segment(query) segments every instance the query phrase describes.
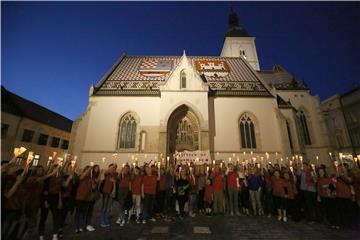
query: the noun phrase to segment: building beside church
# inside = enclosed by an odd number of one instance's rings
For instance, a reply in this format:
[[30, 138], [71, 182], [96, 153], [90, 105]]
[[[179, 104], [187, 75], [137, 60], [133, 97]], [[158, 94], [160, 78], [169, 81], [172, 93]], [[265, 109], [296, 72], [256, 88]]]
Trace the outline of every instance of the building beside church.
[[337, 94], [326, 99], [321, 104], [324, 113], [329, 134], [330, 145], [335, 156], [342, 152], [345, 160], [354, 161], [354, 157], [360, 155], [360, 87], [356, 87], [351, 90], [343, 94]]
[[[5, 88], [1, 86], [1, 160], [11, 160], [13, 157], [14, 148], [22, 146], [33, 152], [34, 160], [34, 164], [39, 165], [46, 165], [50, 156], [52, 156], [53, 152], [57, 152], [58, 156], [62, 156], [68, 152], [69, 142], [73, 122], [65, 117], [46, 108], [19, 96], [9, 91]], [[26, 153], [22, 155], [22, 160], [26, 159], [28, 155], [27, 151]]]
[[209, 151], [212, 160], [235, 158], [242, 160], [252, 157], [265, 157], [268, 152], [271, 161], [289, 160], [294, 155], [303, 155], [305, 159], [314, 161], [317, 155], [320, 163], [329, 163], [329, 145], [326, 125], [321, 112], [319, 97], [311, 94], [310, 89], [280, 66], [275, 66], [270, 70], [261, 70], [255, 40], [239, 23], [237, 15], [233, 10], [229, 16], [229, 29], [225, 36], [224, 42], [220, 56], [188, 56], [184, 50], [182, 56], [121, 56], [113, 66], [95, 86], [91, 86], [89, 93], [89, 103], [87, 109], [73, 124], [70, 149], [83, 165], [91, 161], [101, 165], [116, 161], [120, 163], [131, 162], [135, 157], [139, 162], [159, 159], [168, 155], [172, 161], [174, 152], [202, 150]]

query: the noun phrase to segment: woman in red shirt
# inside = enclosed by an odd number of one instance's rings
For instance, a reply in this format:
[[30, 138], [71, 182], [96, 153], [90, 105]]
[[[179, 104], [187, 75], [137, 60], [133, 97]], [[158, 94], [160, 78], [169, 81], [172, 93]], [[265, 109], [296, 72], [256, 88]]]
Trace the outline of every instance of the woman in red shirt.
[[232, 216], [235, 214], [234, 213], [239, 216], [240, 214], [238, 210], [238, 190], [239, 188], [238, 175], [236, 171], [234, 171], [234, 167], [230, 162], [228, 165], [229, 170], [226, 176], [227, 178], [227, 188], [229, 199], [230, 215]]
[[157, 176], [152, 174], [152, 169], [148, 166], [146, 164], [145, 169], [145, 174], [147, 174], [143, 177], [142, 192], [142, 197], [144, 198], [143, 207], [143, 221], [142, 219], [143, 224], [145, 224], [147, 220], [156, 221], [153, 217], [153, 207], [155, 202], [156, 190], [156, 185], [158, 180], [159, 182], [160, 178], [160, 174]]
[[336, 208], [338, 213], [339, 219], [339, 225], [342, 227], [349, 227], [351, 223], [352, 209], [352, 201], [353, 195], [351, 189], [352, 179], [348, 176], [347, 171], [347, 169], [342, 166], [340, 166], [339, 165], [337, 174], [336, 191]]
[[130, 176], [129, 165], [125, 165], [121, 170], [119, 175], [118, 176], [118, 187], [117, 200], [119, 204], [119, 216], [115, 224], [119, 224], [121, 227], [125, 225], [126, 220], [126, 216], [125, 201], [129, 193], [130, 185]]
[[[131, 177], [131, 189], [130, 189], [132, 193], [133, 205], [132, 209], [129, 211], [132, 212], [135, 208], [136, 212], [136, 222], [138, 223], [140, 222], [141, 204], [141, 187], [143, 182], [143, 178], [140, 174], [140, 168], [136, 166]], [[129, 219], [131, 215], [132, 214], [129, 214]]]
[[85, 226], [85, 220], [89, 205], [88, 201], [91, 194], [92, 188], [92, 184], [91, 173], [92, 167], [88, 166], [86, 166], [83, 170], [80, 176], [79, 183], [76, 194], [76, 204], [75, 223], [76, 233], [83, 232], [83, 230]]
[[[296, 208], [298, 207], [293, 205], [295, 205], [294, 202], [295, 197], [298, 193], [296, 185], [296, 181], [295, 177], [286, 170], [283, 175], [284, 177], [284, 189], [285, 193], [284, 198], [284, 202], [283, 221], [286, 222], [287, 220], [287, 213], [288, 213], [290, 209]], [[293, 214], [292, 217], [294, 217]]]
[[212, 179], [213, 183], [214, 197], [214, 204], [213, 202], [214, 213], [223, 213], [224, 211], [224, 207], [223, 202], [224, 204], [224, 196], [223, 192], [224, 190], [224, 186], [223, 175], [220, 168], [219, 169], [219, 165], [215, 165], [214, 171]]
[[278, 220], [280, 221], [282, 220], [287, 221], [285, 203], [285, 195], [287, 195], [285, 191], [286, 190], [288, 186], [286, 184], [285, 179], [281, 178], [279, 170], [276, 169], [273, 174], [272, 178], [271, 178], [273, 190], [273, 195], [274, 203], [278, 213]]
[[318, 175], [317, 190], [318, 194], [317, 199], [320, 203], [325, 212], [325, 215], [332, 228], [339, 228], [338, 217], [337, 219], [336, 198], [336, 178], [332, 177], [328, 177], [324, 168], [319, 168], [318, 171]]
[[102, 194], [102, 204], [100, 222], [100, 226], [103, 227], [108, 227], [110, 226], [109, 221], [109, 215], [111, 210], [113, 198], [115, 198], [116, 188], [117, 171], [116, 173], [117, 165], [115, 164], [110, 164], [104, 174], [104, 179], [101, 184], [100, 189], [100, 190]]
[[60, 238], [63, 237], [63, 230], [68, 213], [73, 213], [75, 207], [75, 203], [74, 182], [74, 168], [71, 164], [67, 164], [66, 171], [63, 176], [63, 180], [61, 192], [61, 196], [63, 205], [63, 208], [60, 215], [59, 236]]
[[89, 200], [89, 204], [85, 220], [86, 230], [91, 232], [94, 231], [95, 231], [95, 229], [92, 225], [92, 218], [94, 206], [96, 202], [100, 196], [99, 189], [100, 173], [100, 169], [99, 165], [95, 165], [92, 167], [91, 174], [91, 181], [92, 187], [91, 196]]

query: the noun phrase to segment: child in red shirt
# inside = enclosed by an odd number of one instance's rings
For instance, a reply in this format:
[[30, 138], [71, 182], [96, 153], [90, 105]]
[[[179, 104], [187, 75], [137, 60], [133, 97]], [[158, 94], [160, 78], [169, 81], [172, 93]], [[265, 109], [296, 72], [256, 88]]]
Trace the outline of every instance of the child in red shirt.
[[211, 214], [211, 211], [213, 199], [213, 193], [214, 193], [212, 184], [210, 179], [207, 179], [206, 182], [205, 192], [204, 195], [204, 199], [206, 214], [209, 215]]

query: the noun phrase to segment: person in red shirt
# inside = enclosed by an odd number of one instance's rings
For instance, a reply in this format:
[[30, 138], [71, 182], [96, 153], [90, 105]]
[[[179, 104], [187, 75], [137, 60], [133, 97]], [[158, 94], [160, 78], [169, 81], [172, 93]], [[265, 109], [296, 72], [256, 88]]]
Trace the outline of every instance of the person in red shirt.
[[45, 171], [42, 166], [38, 166], [34, 168], [31, 174], [24, 183], [25, 184], [26, 192], [25, 210], [24, 211], [28, 228], [26, 235], [31, 236], [36, 227], [37, 217], [38, 212], [40, 207], [40, 200], [43, 189], [45, 177]]
[[269, 163], [266, 169], [262, 171], [263, 173], [263, 181], [265, 182], [263, 191], [263, 195], [264, 199], [263, 202], [264, 202], [263, 206], [264, 214], [265, 214], [270, 218], [272, 214], [273, 214], [275, 209], [274, 208], [273, 198], [272, 191], [272, 183], [271, 179], [273, 172], [274, 169], [272, 165]]
[[204, 197], [204, 201], [205, 205], [206, 214], [209, 215], [211, 214], [212, 205], [214, 197], [213, 195], [214, 193], [212, 184], [210, 179], [207, 179], [206, 182]]
[[239, 188], [238, 175], [236, 171], [234, 171], [234, 167], [233, 164], [229, 163], [228, 166], [228, 171], [226, 176], [227, 178], [227, 187], [229, 199], [230, 215], [233, 216], [235, 212], [238, 217], [240, 214], [238, 210], [238, 190]]
[[223, 190], [224, 192], [224, 186], [223, 175], [219, 167], [219, 165], [215, 165], [214, 172], [212, 177], [214, 193], [214, 201], [213, 206], [214, 212], [215, 214], [224, 212], [224, 195]]
[[79, 183], [76, 194], [76, 204], [75, 223], [76, 233], [82, 232], [86, 225], [85, 220], [89, 205], [89, 201], [88, 201], [91, 194], [92, 188], [92, 182], [91, 175], [92, 167], [88, 166], [86, 166], [83, 170], [81, 174], [79, 179]]
[[95, 229], [92, 224], [92, 217], [95, 203], [100, 197], [99, 189], [100, 175], [100, 169], [99, 165], [94, 165], [92, 168], [90, 176], [91, 176], [91, 188], [92, 186], [91, 196], [89, 200], [89, 204], [87, 212], [85, 219], [86, 230], [91, 232], [94, 231], [95, 231]]
[[[133, 171], [133, 173], [131, 177], [131, 186], [130, 184], [132, 194], [133, 204], [132, 208], [130, 212], [133, 212], [134, 208], [136, 211], [136, 222], [139, 223], [140, 223], [141, 203], [141, 187], [143, 182], [143, 178], [140, 174], [140, 168], [136, 166]], [[129, 219], [131, 215], [132, 214], [129, 214]]]
[[75, 207], [74, 184], [75, 166], [72, 166], [70, 163], [65, 167], [66, 171], [63, 176], [63, 181], [61, 191], [61, 195], [63, 206], [63, 208], [60, 215], [59, 236], [61, 239], [63, 236], [63, 229], [65, 225], [65, 221], [68, 214], [73, 212]]
[[21, 229], [21, 224], [20, 220], [22, 216], [22, 212], [25, 202], [24, 196], [26, 193], [25, 186], [24, 182], [23, 169], [20, 169], [14, 172], [16, 173], [9, 174], [6, 178], [6, 183], [4, 191], [5, 195], [5, 203], [6, 217], [4, 225], [1, 230], [2, 238], [8, 240], [13, 239], [17, 239], [18, 235], [18, 231]]
[[328, 177], [324, 168], [319, 168], [318, 171], [317, 194], [318, 192], [317, 200], [321, 205], [325, 212], [325, 215], [332, 228], [336, 228], [335, 229], [339, 228], [338, 217], [337, 219], [336, 198], [336, 181], [337, 181], [335, 177]]
[[293, 177], [293, 175], [290, 175], [290, 174], [287, 169], [286, 169], [283, 175], [284, 177], [284, 191], [285, 193], [283, 199], [284, 197], [283, 203], [284, 201], [283, 220], [285, 222], [287, 222], [287, 214], [289, 211], [291, 206], [292, 209], [293, 208], [297, 206], [294, 206], [294, 200], [297, 193], [296, 183]]
[[165, 198], [166, 190], [166, 181], [165, 170], [166, 169], [162, 168], [160, 170], [160, 179], [158, 183], [158, 190], [156, 194], [156, 209], [155, 213], [160, 215], [163, 213], [164, 207]]
[[285, 195], [287, 195], [287, 187], [284, 179], [282, 178], [281, 178], [279, 170], [276, 169], [273, 174], [272, 178], [271, 178], [273, 189], [273, 195], [274, 203], [278, 213], [278, 220], [280, 221], [282, 220], [287, 221], [286, 217], [285, 200]]
[[152, 168], [150, 168], [147, 164], [145, 167], [145, 174], [147, 174], [143, 177], [142, 190], [142, 198], [144, 199], [143, 206], [143, 213], [142, 220], [143, 224], [145, 224], [147, 220], [156, 221], [153, 217], [153, 207], [155, 202], [156, 190], [156, 185], [158, 180], [159, 182], [160, 178], [160, 174], [157, 176], [152, 174]]
[[104, 179], [100, 185], [100, 191], [102, 194], [102, 204], [100, 222], [100, 226], [103, 227], [108, 227], [110, 226], [109, 221], [109, 215], [111, 210], [113, 197], [114, 198], [115, 198], [116, 188], [116, 183], [117, 175], [116, 168], [117, 170], [117, 165], [112, 163], [108, 167], [104, 174]]
[[118, 185], [117, 200], [119, 204], [119, 216], [116, 222], [117, 225], [118, 223], [121, 227], [125, 225], [126, 221], [126, 218], [127, 210], [125, 207], [125, 201], [129, 193], [130, 185], [131, 184], [130, 179], [130, 173], [129, 169], [130, 169], [128, 164], [126, 164], [121, 170], [119, 175], [118, 176]]
[[336, 208], [338, 213], [339, 221], [339, 225], [344, 228], [345, 227], [350, 227], [351, 223], [352, 209], [352, 204], [353, 194], [351, 190], [351, 185], [353, 181], [348, 175], [347, 170], [346, 168], [340, 165], [341, 166], [338, 166], [337, 176], [336, 187]]

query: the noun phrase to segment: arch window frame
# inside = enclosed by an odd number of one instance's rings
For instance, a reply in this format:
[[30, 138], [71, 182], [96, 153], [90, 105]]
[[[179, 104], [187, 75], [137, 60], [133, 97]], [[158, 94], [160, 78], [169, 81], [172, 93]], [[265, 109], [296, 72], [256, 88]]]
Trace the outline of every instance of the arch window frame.
[[187, 87], [187, 78], [185, 70], [183, 69], [180, 73], [180, 89], [186, 89]]
[[247, 113], [245, 113], [240, 116], [239, 121], [240, 144], [240, 145], [242, 149], [257, 149], [258, 145], [256, 137], [256, 126], [254, 117], [251, 116]]
[[135, 114], [131, 113], [126, 113], [121, 119], [119, 125], [118, 144], [117, 148], [123, 150], [135, 149], [137, 144], [138, 136], [137, 136], [139, 124]]

